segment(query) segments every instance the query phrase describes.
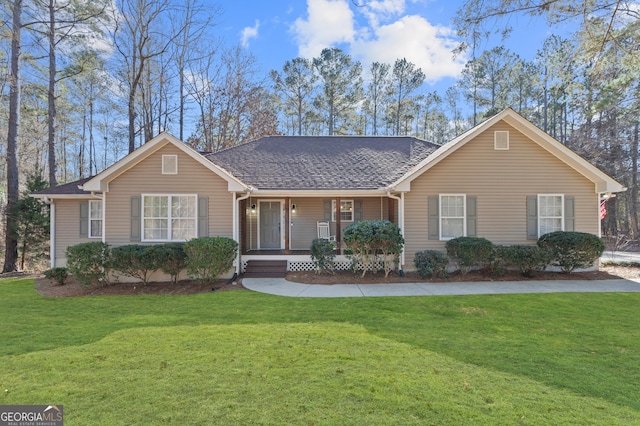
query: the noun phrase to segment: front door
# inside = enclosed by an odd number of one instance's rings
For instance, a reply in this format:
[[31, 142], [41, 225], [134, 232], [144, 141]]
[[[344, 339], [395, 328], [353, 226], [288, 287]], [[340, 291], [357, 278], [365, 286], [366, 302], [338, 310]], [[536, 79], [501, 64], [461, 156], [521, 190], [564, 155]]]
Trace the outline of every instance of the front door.
[[260, 249], [281, 249], [281, 201], [260, 201]]

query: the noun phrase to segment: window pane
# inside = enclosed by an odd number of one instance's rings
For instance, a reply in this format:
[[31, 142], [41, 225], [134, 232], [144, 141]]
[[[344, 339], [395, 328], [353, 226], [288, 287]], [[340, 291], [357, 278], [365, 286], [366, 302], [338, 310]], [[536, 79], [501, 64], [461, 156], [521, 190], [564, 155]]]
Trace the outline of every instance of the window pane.
[[441, 215], [444, 217], [464, 217], [464, 196], [441, 196]]
[[191, 239], [195, 237], [195, 233], [196, 223], [195, 219], [172, 219], [172, 240], [187, 240]]
[[195, 197], [191, 196], [172, 196], [172, 218], [194, 218], [196, 215], [196, 204]]
[[464, 219], [459, 219], [443, 218], [441, 222], [442, 222], [442, 238], [454, 238], [458, 237], [463, 236], [464, 226]]
[[144, 196], [144, 217], [168, 217], [168, 197], [164, 196]]
[[543, 235], [547, 233], [558, 231], [562, 231], [562, 220], [559, 218], [540, 218], [540, 235]]
[[168, 239], [168, 219], [144, 219], [144, 239], [157, 240]]
[[562, 217], [562, 196], [540, 196], [540, 215], [543, 217]]
[[102, 235], [102, 231], [101, 233], [102, 227], [102, 221], [100, 220], [91, 220], [90, 223], [91, 228], [90, 231], [90, 237], [101, 237]]
[[90, 212], [90, 218], [93, 219], [101, 219], [102, 215], [102, 205], [101, 201], [91, 201], [89, 202]]
[[[345, 200], [347, 201], [340, 200], [340, 219], [343, 221], [353, 221], [354, 215], [354, 207], [353, 200]], [[336, 221], [336, 204], [335, 200], [332, 200], [332, 221]]]

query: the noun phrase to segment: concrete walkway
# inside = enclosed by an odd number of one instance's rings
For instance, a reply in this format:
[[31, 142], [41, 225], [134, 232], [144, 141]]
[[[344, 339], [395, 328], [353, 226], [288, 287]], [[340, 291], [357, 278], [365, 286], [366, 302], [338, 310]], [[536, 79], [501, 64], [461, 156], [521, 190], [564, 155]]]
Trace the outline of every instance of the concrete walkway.
[[600, 259], [601, 259], [601, 262], [631, 262], [640, 263], [640, 253], [636, 252], [626, 252], [614, 251], [616, 252], [609, 251], [605, 251]]
[[[245, 288], [258, 292], [291, 297], [361, 297], [406, 296], [461, 295], [489, 294], [542, 293], [587, 292], [640, 292], [640, 279], [636, 280], [617, 279], [613, 280], [560, 280], [538, 281], [499, 281], [477, 282], [421, 283], [369, 284], [336, 284], [330, 285], [297, 283], [288, 281], [283, 278], [245, 278], [242, 283]], [[628, 262], [635, 262], [640, 263], [640, 253], [624, 252], [604, 252], [601, 261]]]
[[412, 296], [455, 295], [538, 293], [591, 292], [640, 292], [640, 280], [615, 279], [611, 280], [565, 280], [533, 281], [500, 281], [476, 282], [422, 283], [366, 284], [338, 284], [330, 285], [297, 283], [288, 281], [283, 278], [245, 278], [242, 283], [245, 288], [258, 292], [291, 297], [323, 297], [327, 298], [350, 297]]

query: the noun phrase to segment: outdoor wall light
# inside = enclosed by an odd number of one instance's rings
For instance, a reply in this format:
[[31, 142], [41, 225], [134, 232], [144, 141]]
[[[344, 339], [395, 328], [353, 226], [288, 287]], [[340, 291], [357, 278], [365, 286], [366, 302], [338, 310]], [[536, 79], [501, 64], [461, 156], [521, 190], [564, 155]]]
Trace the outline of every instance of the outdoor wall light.
[[296, 204], [293, 204], [291, 205], [292, 213], [296, 213]]
[[256, 204], [252, 204], [251, 207], [251, 213], [255, 213], [256, 211]]

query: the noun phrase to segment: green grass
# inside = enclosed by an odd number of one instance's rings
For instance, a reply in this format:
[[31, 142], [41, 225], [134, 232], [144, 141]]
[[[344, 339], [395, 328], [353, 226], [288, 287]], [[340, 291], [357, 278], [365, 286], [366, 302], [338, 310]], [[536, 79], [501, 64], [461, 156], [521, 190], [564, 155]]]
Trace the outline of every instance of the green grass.
[[66, 425], [251, 424], [349, 425], [375, 424], [536, 424], [640, 424], [640, 294], [563, 294], [331, 299], [294, 299], [247, 292], [226, 292], [187, 296], [116, 296], [63, 299], [46, 299], [34, 292], [32, 280], [0, 280], [0, 404], [63, 404]]

